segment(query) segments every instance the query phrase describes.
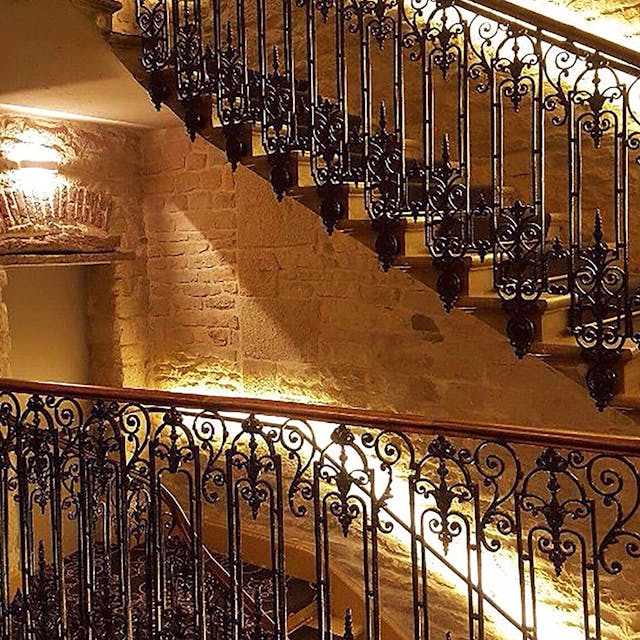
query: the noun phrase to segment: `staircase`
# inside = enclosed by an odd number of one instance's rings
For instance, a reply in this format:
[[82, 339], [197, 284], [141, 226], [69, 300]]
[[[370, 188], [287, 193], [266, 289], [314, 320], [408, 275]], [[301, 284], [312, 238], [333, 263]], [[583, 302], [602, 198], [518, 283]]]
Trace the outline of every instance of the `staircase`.
[[435, 423], [418, 417], [263, 400], [1, 380], [0, 393], [0, 636], [4, 640], [138, 640], [315, 640], [319, 639], [460, 640], [638, 640], [640, 628], [636, 607], [640, 592], [634, 572], [638, 557], [640, 510], [640, 439], [489, 424]]
[[[34, 423], [16, 426], [17, 416], [7, 421], [6, 405], [2, 424], [13, 424], [3, 435], [2, 485], [0, 491], [3, 514], [3, 576], [0, 603], [0, 635], [5, 640], [65, 638], [69, 640], [126, 638], [137, 640], [158, 636], [175, 640], [196, 640], [206, 625], [208, 638], [228, 638], [234, 617], [243, 620], [242, 637], [250, 640], [278, 635], [280, 611], [275, 610], [274, 579], [271, 570], [239, 559], [233, 562], [228, 554], [210, 552], [196, 537], [195, 529], [176, 497], [163, 486], [153, 486], [141, 468], [116, 469], [116, 459], [108, 460], [115, 444], [102, 421], [112, 409], [98, 403], [93, 406], [86, 423], [73, 425], [76, 437], [69, 437], [70, 431], [54, 432], [59, 455], [49, 456], [47, 437]], [[316, 590], [310, 582], [285, 575], [287, 619], [285, 633], [296, 640], [313, 638], [311, 625], [316, 623]], [[14, 515], [6, 500], [10, 494], [21, 507], [19, 517], [24, 528], [20, 561], [7, 536], [8, 530], [15, 528]], [[15, 482], [6, 483], [7, 457], [15, 453], [28, 461], [22, 466], [18, 462]], [[43, 515], [59, 509], [60, 521], [42, 522], [34, 515], [29, 495]], [[125, 499], [118, 503], [113, 494], [119, 473], [126, 484]], [[14, 588], [8, 569], [9, 562], [20, 566], [20, 587]], [[75, 537], [65, 533], [67, 522], [79, 522]], [[37, 400], [27, 408], [27, 413], [41, 411]], [[71, 460], [73, 465], [65, 470], [61, 467]], [[155, 515], [151, 505], [157, 498]], [[158, 526], [153, 535], [155, 517]]]
[[320, 216], [328, 232], [345, 232], [377, 253], [382, 269], [400, 268], [437, 291], [447, 312], [455, 307], [471, 313], [506, 335], [518, 358], [536, 356], [572, 378], [584, 380], [596, 406], [634, 410], [638, 404], [637, 319], [640, 306], [633, 246], [640, 243], [634, 232], [636, 152], [640, 145], [640, 118], [632, 98], [640, 88], [640, 56], [624, 48], [503, 1], [487, 3], [462, 0], [397, 2], [393, 0], [256, 2], [247, 7], [242, 0], [185, 0], [169, 7], [165, 0], [139, 0], [136, 6], [140, 35], [107, 34], [115, 52], [149, 93], [157, 108], [166, 103], [184, 122], [188, 131], [225, 150], [234, 168], [240, 162], [271, 182], [277, 198], [294, 197]]

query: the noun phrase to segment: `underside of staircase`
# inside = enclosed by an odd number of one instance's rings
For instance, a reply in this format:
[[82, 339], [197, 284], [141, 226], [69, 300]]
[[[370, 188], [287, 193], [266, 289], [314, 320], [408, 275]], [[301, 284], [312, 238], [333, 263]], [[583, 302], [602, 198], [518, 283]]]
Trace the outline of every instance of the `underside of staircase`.
[[[260, 121], [260, 96], [270, 80], [282, 82], [276, 63], [268, 74], [248, 68], [249, 97], [255, 104], [255, 121], [222, 124], [217, 104], [221, 94], [209, 87], [208, 93], [186, 101], [176, 83], [176, 58], [168, 55], [163, 69], [150, 72], [141, 61], [158, 42], [137, 36], [109, 32], [108, 39], [121, 61], [150, 93], [158, 108], [163, 103], [183, 120], [191, 136], [199, 135], [225, 152], [233, 164], [241, 163], [272, 184], [278, 200], [291, 196], [319, 215], [330, 233], [343, 232], [377, 252], [382, 269], [400, 269], [438, 292], [446, 309], [464, 309], [506, 336], [518, 357], [536, 357], [580, 383], [586, 384], [600, 411], [607, 406], [634, 411], [639, 388], [636, 340], [621, 338], [619, 328], [622, 323], [633, 333], [635, 275], [624, 272], [624, 288], [631, 301], [622, 311], [617, 293], [615, 252], [607, 242], [600, 213], [593, 218], [591, 237], [581, 244], [574, 257], [558, 237], [562, 230], [555, 214], [543, 213], [544, 221], [536, 220], [535, 208], [519, 200], [516, 190], [508, 185], [490, 183], [471, 186], [467, 195], [455, 192], [460, 166], [447, 133], [437, 142], [438, 157], [434, 159], [429, 173], [434, 193], [424, 194], [425, 166], [421, 140], [404, 139], [402, 152], [406, 181], [406, 198], [410, 202], [428, 199], [436, 209], [444, 211], [456, 198], [464, 197], [474, 207], [469, 219], [462, 223], [455, 216], [448, 220], [442, 216], [429, 224], [419, 215], [390, 216], [373, 214], [399, 185], [389, 165], [385, 181], [366, 186], [363, 169], [360, 176], [341, 178], [340, 183], [319, 182], [320, 164], [312, 149], [273, 150], [279, 139], [279, 126]], [[380, 104], [369, 140], [371, 147], [375, 136], [383, 163], [398, 151], [393, 119]], [[438, 249], [438, 241], [463, 223], [474, 244], [458, 251], [445, 243]], [[309, 98], [309, 80], [294, 80], [299, 105]], [[349, 161], [356, 167], [371, 166], [372, 158], [352, 149]], [[575, 283], [583, 277], [590, 281], [586, 295], [577, 295]], [[215, 55], [209, 44], [202, 55], [205, 65]], [[229, 52], [233, 50], [234, 36], [229, 22], [227, 38]], [[309, 134], [304, 139], [330, 134], [329, 127]], [[336, 106], [316, 96], [316, 101], [330, 109]], [[349, 117], [354, 128], [360, 127], [358, 116]], [[602, 277], [594, 286], [593, 270]], [[538, 287], [538, 279], [545, 279], [544, 291]], [[298, 128], [313, 126], [308, 118]], [[501, 205], [495, 204], [497, 190]]]

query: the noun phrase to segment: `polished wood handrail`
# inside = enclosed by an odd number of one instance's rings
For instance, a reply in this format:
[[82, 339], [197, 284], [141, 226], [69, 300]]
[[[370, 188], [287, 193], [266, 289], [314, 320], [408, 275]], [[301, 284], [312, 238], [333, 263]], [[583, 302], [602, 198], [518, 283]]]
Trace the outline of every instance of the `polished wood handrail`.
[[[552, 34], [586, 51], [591, 50], [596, 51], [611, 61], [614, 67], [624, 72], [636, 75], [640, 74], [640, 51], [631, 48], [589, 32], [570, 24], [565, 23], [537, 11], [513, 3], [508, 0], [492, 0], [488, 2], [481, 0], [456, 0], [456, 4], [461, 8], [496, 20], [504, 19], [519, 22], [531, 30], [545, 34]], [[109, 37], [117, 40], [119, 44], [127, 43], [128, 46], [139, 46], [140, 35], [112, 32]], [[557, 42], [558, 46], [562, 46], [562, 42]], [[546, 37], [551, 42], [554, 38]]]
[[424, 416], [399, 414], [333, 406], [243, 397], [234, 397], [181, 393], [146, 389], [64, 384], [55, 382], [35, 382], [0, 378], [0, 393], [7, 392], [71, 397], [76, 399], [124, 402], [160, 408], [172, 407], [213, 412], [242, 412], [246, 413], [376, 428], [405, 433], [500, 440], [512, 443], [549, 447], [573, 448], [624, 455], [640, 455], [640, 436], [622, 436], [605, 433], [581, 432], [571, 428], [548, 430], [542, 427], [532, 427], [494, 423], [430, 420]]

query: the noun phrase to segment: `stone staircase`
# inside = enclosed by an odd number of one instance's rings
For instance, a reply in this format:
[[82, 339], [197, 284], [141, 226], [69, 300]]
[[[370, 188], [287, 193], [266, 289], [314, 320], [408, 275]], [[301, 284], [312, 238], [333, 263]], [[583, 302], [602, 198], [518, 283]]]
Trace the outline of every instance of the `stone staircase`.
[[[324, 197], [314, 178], [309, 153], [292, 151], [284, 167], [277, 167], [264, 145], [265, 137], [259, 124], [240, 126], [239, 148], [229, 148], [229, 139], [217, 117], [213, 99], [199, 99], [196, 106], [179, 101], [176, 91], [170, 88], [162, 94], [164, 104], [185, 122], [190, 133], [200, 135], [211, 144], [227, 151], [233, 162], [237, 159], [263, 179], [270, 180], [280, 199], [284, 194], [299, 201], [321, 217], [330, 234], [335, 230], [348, 235], [377, 253], [383, 269], [401, 269], [417, 280], [438, 291], [446, 309], [456, 308], [472, 314], [507, 337], [520, 359], [526, 355], [544, 360], [549, 365], [576, 381], [587, 386], [598, 408], [602, 410], [607, 406], [633, 412], [640, 381], [640, 365], [635, 363], [638, 350], [635, 343], [627, 341], [615, 357], [581, 348], [571, 328], [571, 296], [567, 288], [568, 261], [566, 252], [554, 237], [564, 223], [559, 215], [547, 214], [545, 253], [552, 255], [553, 271], [548, 279], [553, 285], [526, 308], [526, 315], [499, 296], [494, 286], [497, 263], [491, 249], [493, 231], [489, 228], [487, 219], [479, 217], [477, 235], [486, 240], [487, 252], [467, 254], [452, 266], [442, 267], [429, 251], [425, 238], [428, 231], [423, 220], [404, 217], [390, 224], [383, 220], [371, 221], [362, 183], [344, 182], [330, 198]], [[141, 38], [112, 32], [106, 35], [115, 53], [138, 81], [157, 97], [157, 92], [140, 63]], [[491, 196], [491, 186], [473, 188], [470, 197], [478, 210]], [[442, 157], [437, 167], [446, 173], [456, 164], [449, 159], [447, 138], [442, 143]], [[407, 166], [415, 159], [418, 142], [407, 139], [404, 144]], [[503, 187], [503, 199], [517, 207], [520, 203], [515, 188]], [[173, 69], [169, 67], [162, 74], [162, 85], [172, 87], [175, 82]], [[604, 242], [596, 219], [593, 246]], [[588, 320], [579, 327], [582, 333], [589, 330]], [[613, 313], [611, 323], [620, 322]], [[385, 131], [383, 122], [378, 131]]]

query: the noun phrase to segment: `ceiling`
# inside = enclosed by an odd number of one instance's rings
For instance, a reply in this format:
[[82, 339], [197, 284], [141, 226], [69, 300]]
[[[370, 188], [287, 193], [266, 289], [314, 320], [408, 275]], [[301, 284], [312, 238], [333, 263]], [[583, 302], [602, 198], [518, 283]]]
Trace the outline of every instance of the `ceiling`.
[[159, 115], [152, 106], [146, 93], [117, 59], [99, 33], [95, 25], [67, 0], [2, 0], [2, 19], [0, 23], [0, 105], [5, 108], [53, 111], [150, 128], [168, 127], [176, 124], [176, 118], [165, 108]]

